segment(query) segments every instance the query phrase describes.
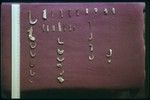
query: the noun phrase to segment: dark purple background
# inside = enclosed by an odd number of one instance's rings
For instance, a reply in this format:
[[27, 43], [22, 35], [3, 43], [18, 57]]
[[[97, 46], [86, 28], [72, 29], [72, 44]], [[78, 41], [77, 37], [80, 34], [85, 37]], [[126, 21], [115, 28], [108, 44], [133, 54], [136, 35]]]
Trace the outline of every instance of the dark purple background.
[[[61, 88], [66, 89], [76, 88], [95, 89], [115, 89], [134, 88], [141, 87], [144, 85], [145, 75], [145, 54], [144, 37], [143, 39], [144, 31], [144, 13], [143, 15], [144, 3], [78, 3], [62, 4], [58, 3], [52, 4], [42, 4], [38, 3], [36, 4], [32, 3], [30, 4], [21, 4], [21, 69], [21, 91], [28, 90], [51, 89]], [[10, 41], [11, 27], [11, 19], [9, 19], [11, 14], [10, 10], [10, 6], [2, 5], [2, 26], [3, 48], [3, 57], [3, 74], [4, 84], [3, 84], [6, 89], [10, 89], [11, 79], [10, 74], [11, 66]], [[29, 77], [29, 62], [31, 58], [29, 54], [29, 42], [26, 34], [27, 30], [30, 26], [28, 20], [28, 10], [31, 10], [33, 18], [38, 18], [38, 23], [32, 27], [34, 29], [33, 33], [37, 40], [37, 44], [36, 51], [37, 55], [34, 60], [36, 65], [34, 69], [37, 72], [33, 79], [34, 82], [32, 84], [28, 82]], [[56, 59], [57, 55], [56, 51], [57, 47], [57, 38], [60, 34], [63, 38], [64, 43], [65, 41], [64, 48], [65, 52], [64, 53], [65, 61], [63, 62], [65, 73], [64, 75], [65, 81], [63, 84], [59, 84], [56, 79], [59, 73], [60, 72], [56, 66]], [[43, 23], [51, 25], [52, 24], [57, 24], [59, 21], [63, 23], [71, 24], [76, 25], [76, 30], [73, 32], [48, 32], [43, 32], [41, 27]], [[89, 43], [88, 38], [91, 31], [94, 35], [94, 39], [93, 41], [95, 58], [91, 63], [88, 59], [89, 51]], [[110, 47], [113, 50], [112, 63], [108, 65], [107, 61], [106, 54]], [[104, 15], [102, 9], [107, 8], [109, 9], [113, 7], [117, 10], [115, 15], [112, 14]], [[48, 19], [43, 21], [42, 16], [42, 10], [47, 8], [48, 12]], [[92, 9], [96, 7], [100, 9], [98, 15], [93, 15]], [[61, 7], [64, 11], [64, 18], [59, 18], [59, 10]], [[82, 10], [80, 15], [78, 18], [75, 14], [75, 9], [78, 8]], [[70, 8], [73, 10], [71, 19], [68, 17], [67, 12]], [[50, 10], [55, 10], [55, 17], [53, 19], [50, 15]], [[92, 30], [89, 30], [88, 25], [88, 21], [92, 21]], [[85, 15], [85, 8], [90, 8], [89, 15]]]

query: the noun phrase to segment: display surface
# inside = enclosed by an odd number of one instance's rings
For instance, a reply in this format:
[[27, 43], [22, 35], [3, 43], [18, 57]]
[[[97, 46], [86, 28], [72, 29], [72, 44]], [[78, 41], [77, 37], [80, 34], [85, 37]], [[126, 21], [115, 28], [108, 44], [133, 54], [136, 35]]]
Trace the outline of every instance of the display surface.
[[[116, 89], [139, 88], [144, 85], [145, 75], [145, 56], [144, 33], [144, 15], [143, 11], [144, 7], [144, 3], [33, 3], [29, 4], [25, 3], [20, 3], [20, 83], [20, 91], [34, 90], [47, 89], [72, 89], [76, 88], [87, 89]], [[11, 15], [11, 3], [7, 4], [3, 3], [1, 11], [2, 10], [1, 14], [2, 22], [1, 21], [2, 29], [2, 81], [3, 88], [7, 90], [11, 90], [11, 68], [12, 64], [11, 53], [12, 24]]]

